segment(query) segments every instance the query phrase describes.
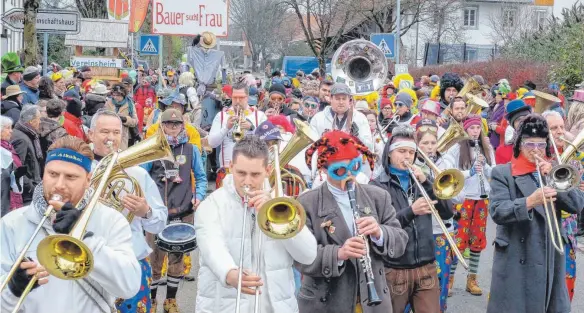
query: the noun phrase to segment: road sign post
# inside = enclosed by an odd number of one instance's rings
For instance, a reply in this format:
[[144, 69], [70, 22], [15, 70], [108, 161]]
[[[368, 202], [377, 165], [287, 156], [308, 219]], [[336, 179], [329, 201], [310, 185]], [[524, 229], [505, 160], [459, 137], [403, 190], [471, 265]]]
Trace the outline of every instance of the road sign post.
[[[39, 9], [36, 18], [36, 29], [37, 33], [78, 34], [80, 31], [80, 15], [78, 11], [62, 10]], [[14, 8], [4, 13], [0, 18], [5, 27], [17, 32], [24, 32], [24, 22], [25, 10], [22, 8]]]
[[374, 43], [378, 47], [385, 53], [386, 58], [395, 58], [395, 34], [391, 33], [375, 33], [370, 35], [370, 41]]
[[160, 52], [160, 36], [156, 35], [141, 35], [140, 38], [140, 48], [139, 50], [141, 55], [158, 55]]

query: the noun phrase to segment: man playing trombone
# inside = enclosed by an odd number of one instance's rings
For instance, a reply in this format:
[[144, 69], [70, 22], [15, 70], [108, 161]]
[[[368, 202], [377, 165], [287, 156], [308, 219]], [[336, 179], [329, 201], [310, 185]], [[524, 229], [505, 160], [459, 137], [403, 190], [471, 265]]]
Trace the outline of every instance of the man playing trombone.
[[551, 164], [543, 159], [551, 157], [548, 125], [544, 118], [538, 115], [533, 114], [527, 116], [517, 130], [513, 150], [513, 157], [511, 163], [493, 168], [489, 210], [493, 220], [498, 226], [494, 243], [495, 247], [492, 271], [491, 291], [487, 309], [487, 313], [512, 312], [517, 313], [540, 312], [571, 312], [569, 297], [565, 281], [565, 260], [563, 256], [562, 243], [563, 230], [559, 226], [560, 209], [570, 213], [580, 213], [584, 205], [584, 194], [575, 186], [561, 193], [544, 184], [554, 183], [545, 177], [552, 169]]
[[[90, 184], [93, 153], [89, 145], [76, 137], [66, 136], [54, 142], [48, 150], [42, 184], [36, 187], [31, 205], [12, 211], [0, 220], [1, 278], [3, 288], [1, 295], [1, 312], [11, 311], [24, 313], [83, 312], [96, 313], [111, 312], [115, 298], [129, 299], [139, 291], [141, 274], [139, 265], [132, 248], [132, 233], [127, 221], [119, 212], [98, 202], [97, 207], [89, 218], [82, 241], [89, 249], [89, 253], [93, 259], [93, 267], [87, 277], [74, 280], [65, 280], [55, 277], [49, 277], [43, 267], [57, 267], [56, 257], [36, 254], [41, 251], [39, 241], [49, 235], [60, 234], [69, 234], [83, 213], [73, 205], [79, 203], [84, 206], [93, 194], [87, 192]], [[21, 263], [17, 258], [28, 239], [36, 235], [35, 239], [28, 248]], [[29, 295], [23, 294], [34, 274], [40, 279]], [[19, 267], [11, 277], [6, 277], [14, 263], [20, 263]], [[15, 306], [20, 297], [25, 297], [19, 311]], [[39, 233], [35, 235], [34, 231], [39, 223], [43, 223]], [[56, 217], [48, 212], [49, 205], [53, 207]], [[45, 214], [51, 216], [49, 221], [42, 219]], [[67, 274], [68, 268], [57, 269]], [[8, 286], [4, 288], [6, 281]]]
[[[391, 196], [391, 205], [397, 209], [397, 218], [403, 228], [407, 233], [409, 238], [404, 255], [393, 256], [384, 262], [387, 269], [386, 279], [390, 289], [394, 313], [403, 313], [408, 303], [415, 312], [440, 312], [439, 298], [440, 290], [435, 260], [432, 214], [433, 206], [438, 210], [441, 220], [450, 218], [454, 215], [449, 200], [436, 201], [432, 186], [432, 182], [419, 167], [414, 166], [417, 148], [414, 138], [414, 129], [409, 125], [399, 125], [393, 129], [391, 138], [385, 146], [383, 160], [385, 170], [379, 178], [371, 183], [387, 190]], [[424, 198], [419, 186], [423, 187], [429, 198]]]
[[[265, 235], [259, 228], [256, 220], [262, 217], [257, 213], [271, 198], [268, 177], [269, 152], [266, 144], [256, 136], [246, 136], [234, 146], [231, 174], [225, 178], [223, 186], [207, 197], [201, 204], [195, 214], [195, 225], [200, 255], [200, 265], [196, 306], [196, 312], [236, 312], [237, 289], [241, 270], [241, 290], [243, 294], [238, 312], [248, 313], [254, 311], [254, 301], [259, 300], [259, 306], [255, 311], [286, 313], [298, 312], [292, 268], [294, 262], [302, 264], [311, 264], [316, 256], [316, 241], [308, 228], [304, 227], [293, 237], [286, 239], [274, 239]], [[263, 248], [259, 249], [257, 243], [263, 241]], [[303, 208], [295, 208], [298, 215]], [[260, 269], [251, 265], [259, 263]], [[255, 294], [259, 287], [259, 295]], [[249, 295], [257, 295], [257, 299]], [[244, 265], [239, 268], [238, 263]], [[243, 259], [239, 258], [242, 252]]]
[[[384, 273], [384, 263], [403, 254], [407, 240], [407, 234], [400, 227], [389, 193], [375, 186], [355, 183], [355, 177], [361, 170], [362, 166], [373, 166], [373, 155], [357, 138], [341, 131], [330, 131], [306, 150], [306, 163], [311, 164], [313, 154], [317, 154], [317, 164], [327, 172], [327, 181], [318, 187], [299, 196], [298, 200], [306, 208], [307, 218], [307, 226], [314, 234], [318, 243], [317, 257], [313, 263], [296, 266], [304, 276], [301, 288], [298, 295], [300, 312], [343, 313], [363, 312], [368, 313], [384, 313], [392, 311], [392, 302]], [[363, 164], [363, 156], [367, 158], [367, 163]]]

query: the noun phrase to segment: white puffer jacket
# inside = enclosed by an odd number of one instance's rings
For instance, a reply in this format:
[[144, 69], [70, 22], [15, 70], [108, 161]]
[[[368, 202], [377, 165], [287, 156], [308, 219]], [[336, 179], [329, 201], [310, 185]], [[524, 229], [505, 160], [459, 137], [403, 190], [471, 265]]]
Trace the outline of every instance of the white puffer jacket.
[[[203, 201], [195, 213], [195, 224], [198, 246], [200, 250], [200, 267], [198, 281], [198, 291], [196, 303], [196, 312], [205, 313], [234, 312], [237, 292], [235, 288], [226, 285], [226, 277], [229, 270], [238, 268], [241, 238], [243, 206], [241, 197], [236, 193], [232, 175], [228, 175], [223, 182], [223, 187], [214, 192]], [[248, 211], [247, 221], [250, 231], [246, 232], [245, 239], [244, 269], [252, 270], [252, 244], [256, 247], [258, 234], [262, 236], [263, 243], [262, 252], [262, 269], [260, 273], [263, 283], [261, 298], [261, 312], [293, 313], [298, 311], [297, 301], [295, 297], [295, 283], [292, 269], [294, 261], [304, 264], [310, 264], [315, 260], [317, 252], [316, 240], [310, 231], [305, 227], [294, 238], [283, 240], [277, 240], [267, 237], [256, 227], [253, 238], [251, 236], [251, 211]], [[254, 297], [247, 295], [242, 295], [241, 313], [253, 312]]]
[[[333, 129], [333, 114], [329, 105], [323, 111], [319, 112], [311, 119], [310, 124], [311, 127], [318, 135], [320, 137], [327, 131]], [[358, 138], [361, 140], [364, 145], [368, 147], [370, 151], [374, 151], [373, 137], [370, 130], [367, 118], [360, 112], [354, 109], [352, 120], [357, 126], [359, 130]]]

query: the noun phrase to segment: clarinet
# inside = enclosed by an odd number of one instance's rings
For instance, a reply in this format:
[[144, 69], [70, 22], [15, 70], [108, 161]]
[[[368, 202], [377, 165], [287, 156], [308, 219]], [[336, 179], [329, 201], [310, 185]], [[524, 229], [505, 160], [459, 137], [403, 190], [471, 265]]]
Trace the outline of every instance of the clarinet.
[[[483, 171], [481, 170], [482, 171], [478, 172], [480, 187], [480, 193], [481, 191], [480, 198], [482, 199], [486, 199], [488, 196], [485, 189], [483, 177]], [[475, 162], [478, 162], [478, 157], [480, 154], [480, 149], [479, 142], [478, 140], [474, 140], [475, 146]]]
[[356, 221], [360, 218], [360, 214], [356, 203], [355, 194], [355, 185], [354, 181], [350, 180], [347, 183], [347, 187], [350, 204], [353, 214], [354, 237], [355, 235], [363, 239], [365, 243], [366, 252], [365, 256], [364, 256], [359, 259], [359, 263], [361, 264], [366, 280], [368, 295], [367, 306], [374, 306], [379, 305], [382, 301], [379, 297], [374, 284], [374, 278], [373, 271], [371, 263], [370, 250], [367, 238], [364, 236], [358, 234], [357, 226]]

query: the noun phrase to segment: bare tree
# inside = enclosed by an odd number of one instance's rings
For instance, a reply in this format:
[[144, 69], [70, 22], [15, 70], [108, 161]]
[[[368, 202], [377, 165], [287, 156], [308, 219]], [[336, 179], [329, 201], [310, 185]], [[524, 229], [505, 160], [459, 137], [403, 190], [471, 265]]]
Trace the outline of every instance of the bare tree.
[[41, 8], [54, 9], [76, 9], [75, 1], [73, 0], [41, 0]]
[[266, 54], [270, 47], [274, 42], [276, 32], [275, 31], [280, 25], [281, 20], [285, 13], [286, 8], [280, 0], [231, 0], [230, 7], [231, 19], [235, 26], [241, 29], [248, 43], [252, 58], [252, 71], [256, 71], [261, 66], [260, 61], [260, 54], [265, 58]]
[[106, 1], [100, 0], [75, 0], [76, 7], [80, 11], [82, 18], [98, 18], [107, 19], [108, 15]]
[[535, 34], [542, 29], [547, 21], [547, 17], [544, 13], [543, 19], [539, 12], [544, 12], [535, 9], [530, 5], [507, 4], [503, 6], [501, 10], [496, 13], [492, 13], [488, 18], [488, 24], [491, 29], [489, 36], [494, 43], [499, 45], [506, 46], [514, 42]]
[[325, 72], [326, 62], [326, 57], [336, 45], [343, 34], [348, 27], [349, 22], [355, 18], [359, 1], [343, 0], [284, 0], [293, 10], [297, 17], [307, 43], [312, 51], [319, 61], [319, 66], [322, 76]]
[[[360, 33], [367, 36], [372, 32], [389, 33], [395, 32], [397, 28], [396, 0], [368, 0], [357, 9], [357, 17], [365, 22], [360, 24], [361, 29]], [[417, 23], [423, 20], [428, 7], [428, 1], [412, 0], [402, 0], [400, 3], [400, 13], [402, 17], [409, 16], [404, 21], [403, 17], [401, 23], [400, 36], [403, 35], [413, 27]]]

